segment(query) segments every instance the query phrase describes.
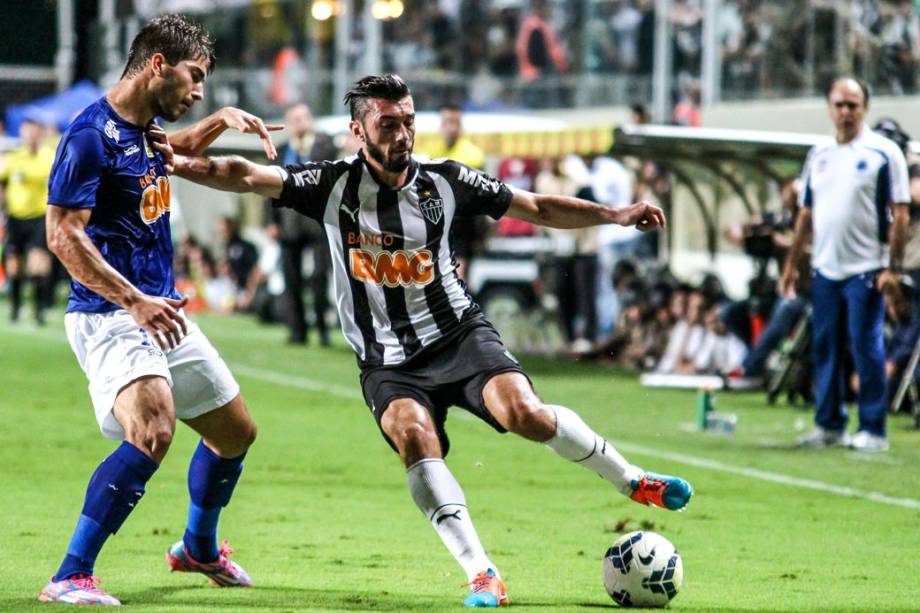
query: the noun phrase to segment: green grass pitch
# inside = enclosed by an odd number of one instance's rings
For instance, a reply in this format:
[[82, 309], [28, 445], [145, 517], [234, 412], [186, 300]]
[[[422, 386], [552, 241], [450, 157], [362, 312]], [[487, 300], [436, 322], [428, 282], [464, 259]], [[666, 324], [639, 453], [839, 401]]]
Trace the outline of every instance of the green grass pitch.
[[[515, 611], [594, 610], [612, 605], [601, 582], [601, 556], [618, 534], [640, 527], [660, 532], [676, 544], [684, 559], [685, 583], [670, 608], [683, 611], [920, 611], [920, 435], [905, 417], [890, 420], [892, 452], [870, 457], [843, 450], [799, 451], [789, 444], [811, 418], [802, 409], [766, 406], [761, 395], [719, 395], [716, 409], [739, 414], [739, 429], [733, 437], [694, 432], [695, 394], [642, 389], [633, 378], [595, 367], [525, 359], [525, 364], [543, 399], [572, 407], [639, 466], [688, 478], [697, 492], [686, 512], [677, 514], [640, 506], [618, 495], [609, 484], [541, 447], [494, 431], [454, 409], [448, 422], [453, 448], [447, 461], [463, 485], [481, 538], [503, 573]], [[206, 316], [196, 318], [233, 369], [260, 430], [232, 504], [223, 515], [220, 536], [232, 539], [236, 558], [255, 578], [255, 589], [223, 590], [209, 586], [201, 575], [169, 574], [163, 557], [167, 546], [182, 536], [187, 503], [186, 466], [197, 438], [180, 424], [173, 446], [138, 509], [102, 552], [95, 571], [131, 611], [456, 611], [465, 593], [464, 576], [409, 498], [401, 464], [381, 438], [360, 396], [354, 357], [341, 340], [331, 349], [286, 347], [282, 328], [263, 328], [246, 318]], [[59, 313], [41, 331], [28, 323], [10, 326], [4, 303], [0, 325], [0, 611], [65, 610], [34, 599], [59, 562], [77, 517], [88, 476], [116, 444], [99, 436], [81, 371], [65, 340]]]

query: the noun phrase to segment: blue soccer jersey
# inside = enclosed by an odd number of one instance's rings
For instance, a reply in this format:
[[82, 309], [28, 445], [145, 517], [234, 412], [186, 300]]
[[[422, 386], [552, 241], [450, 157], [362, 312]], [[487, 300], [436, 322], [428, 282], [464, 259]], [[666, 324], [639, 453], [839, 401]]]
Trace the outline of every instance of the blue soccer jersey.
[[[48, 204], [68, 208], [88, 208], [93, 209], [85, 231], [107, 262], [143, 293], [154, 296], [177, 298], [172, 268], [173, 248], [169, 223], [170, 185], [161, 155], [149, 146], [142, 127], [132, 124], [120, 117], [103, 97], [85, 109], [66, 130], [58, 147], [50, 178]], [[121, 308], [73, 279], [67, 311], [102, 313]]]

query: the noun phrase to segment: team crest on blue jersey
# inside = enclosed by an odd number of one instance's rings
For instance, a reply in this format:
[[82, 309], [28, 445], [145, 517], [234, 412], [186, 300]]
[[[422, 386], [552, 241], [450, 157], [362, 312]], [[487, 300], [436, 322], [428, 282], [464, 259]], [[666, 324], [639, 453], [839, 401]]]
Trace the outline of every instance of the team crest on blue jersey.
[[430, 197], [419, 201], [419, 206], [423, 214], [427, 220], [434, 224], [438, 223], [441, 219], [443, 214], [443, 203], [442, 199]]
[[113, 140], [117, 143], [119, 140], [120, 134], [118, 129], [115, 124], [114, 120], [108, 120], [104, 127], [104, 132], [109, 138]]

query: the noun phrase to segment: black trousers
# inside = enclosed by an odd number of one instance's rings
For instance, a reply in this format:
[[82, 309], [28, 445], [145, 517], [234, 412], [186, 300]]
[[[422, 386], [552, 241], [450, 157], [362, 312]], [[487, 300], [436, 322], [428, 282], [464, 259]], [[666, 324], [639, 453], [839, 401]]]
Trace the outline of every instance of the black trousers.
[[[297, 240], [281, 242], [282, 271], [285, 283], [284, 303], [285, 317], [289, 330], [289, 341], [296, 343], [307, 342], [309, 327], [305, 314], [304, 295], [305, 286], [309, 288], [312, 298], [315, 324], [321, 340], [324, 344], [328, 343], [329, 335], [325, 317], [328, 309], [328, 276], [331, 263], [327, 243], [321, 238], [314, 240], [305, 238]], [[308, 284], [304, 282], [303, 268], [302, 264], [304, 251], [311, 246], [314, 253], [314, 270]]]

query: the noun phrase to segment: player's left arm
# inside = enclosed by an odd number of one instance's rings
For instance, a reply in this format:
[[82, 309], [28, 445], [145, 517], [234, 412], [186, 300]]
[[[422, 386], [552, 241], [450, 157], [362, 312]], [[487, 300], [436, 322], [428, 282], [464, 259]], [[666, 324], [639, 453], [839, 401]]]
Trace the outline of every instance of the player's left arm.
[[640, 202], [617, 208], [612, 208], [574, 197], [534, 193], [522, 189], [512, 188], [512, 199], [506, 215], [539, 225], [562, 229], [572, 229], [607, 224], [616, 224], [624, 226], [634, 226], [642, 232], [665, 227], [666, 221], [663, 211], [658, 207], [646, 202]]
[[193, 157], [201, 156], [208, 147], [227, 129], [235, 129], [244, 133], [258, 134], [268, 159], [273, 160], [277, 157], [277, 152], [271, 138], [270, 132], [281, 130], [285, 127], [279, 124], [265, 124], [261, 118], [239, 109], [231, 107], [225, 107], [205, 118], [183, 129], [169, 135], [169, 141], [176, 153]]

